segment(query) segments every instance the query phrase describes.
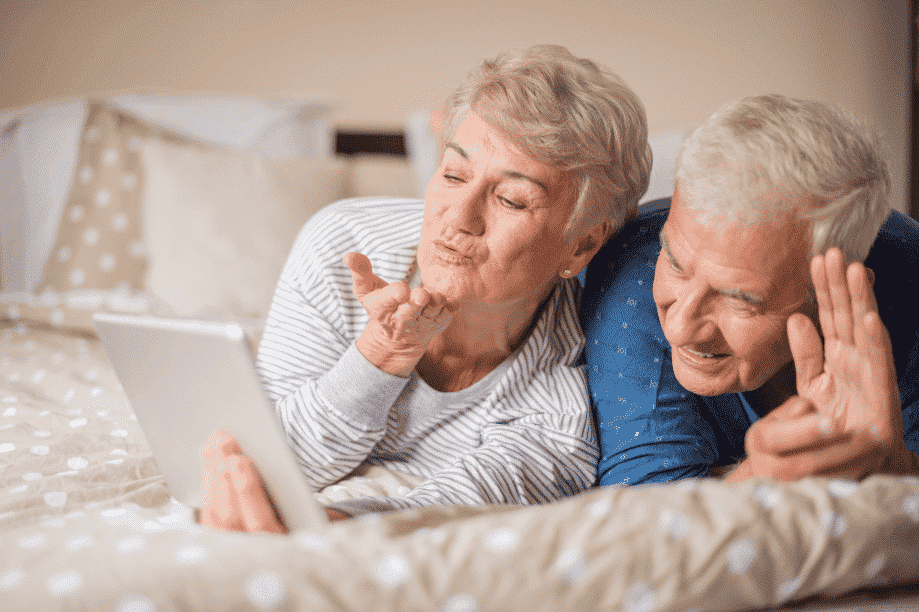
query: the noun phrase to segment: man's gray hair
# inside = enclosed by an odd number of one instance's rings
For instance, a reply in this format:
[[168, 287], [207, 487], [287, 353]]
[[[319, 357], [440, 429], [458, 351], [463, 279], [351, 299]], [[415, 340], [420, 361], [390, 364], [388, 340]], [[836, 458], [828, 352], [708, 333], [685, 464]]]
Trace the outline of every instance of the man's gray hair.
[[811, 256], [824, 253], [831, 247], [840, 247], [848, 262], [863, 262], [890, 210], [889, 198], [890, 180], [886, 161], [881, 157], [879, 140], [872, 132], [858, 122], [826, 104], [772, 94], [747, 98], [725, 105], [686, 140], [678, 158], [675, 175], [677, 186], [687, 205], [725, 223], [748, 223], [766, 219], [793, 218], [811, 223]]
[[539, 45], [522, 50], [511, 50], [482, 63], [448, 99], [444, 127], [444, 143], [451, 140], [460, 124], [470, 111], [507, 137], [526, 154], [543, 164], [574, 173], [578, 188], [576, 202], [562, 237], [567, 242], [572, 242], [603, 221], [609, 221], [612, 235], [635, 215], [638, 201], [647, 189], [652, 161], [644, 106], [636, 95], [619, 77], [589, 60], [577, 58], [562, 46]]

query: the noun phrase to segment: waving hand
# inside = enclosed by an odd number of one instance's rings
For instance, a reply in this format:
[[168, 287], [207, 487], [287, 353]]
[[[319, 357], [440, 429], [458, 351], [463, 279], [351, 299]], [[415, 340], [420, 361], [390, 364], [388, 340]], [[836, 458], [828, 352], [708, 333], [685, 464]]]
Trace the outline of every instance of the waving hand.
[[842, 253], [835, 248], [811, 261], [811, 273], [816, 292], [823, 342], [811, 321], [799, 312], [788, 319], [788, 337], [794, 361], [798, 394], [755, 423], [747, 433], [746, 443], [748, 458], [737, 476], [764, 475], [782, 479], [793, 479], [811, 475], [858, 478], [874, 473], [902, 473], [916, 470], [916, 456], [905, 447], [901, 406], [889, 336], [880, 319], [866, 268], [857, 262], [846, 267]]

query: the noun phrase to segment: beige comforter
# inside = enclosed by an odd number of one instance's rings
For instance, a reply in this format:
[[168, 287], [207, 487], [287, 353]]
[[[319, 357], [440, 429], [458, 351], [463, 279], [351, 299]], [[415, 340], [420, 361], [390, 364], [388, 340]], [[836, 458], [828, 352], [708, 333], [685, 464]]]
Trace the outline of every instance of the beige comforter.
[[737, 487], [712, 478], [663, 486], [597, 489], [565, 501], [540, 507], [438, 508], [373, 516], [335, 524], [322, 533], [298, 532], [285, 537], [207, 532], [192, 521], [190, 510], [172, 500], [118, 383], [96, 339], [33, 329], [21, 325], [0, 327], [0, 610], [108, 610], [124, 612], [183, 610], [433, 610], [459, 612], [478, 610], [734, 610], [775, 605], [817, 594], [831, 596], [865, 586], [919, 582], [919, 480], [877, 476], [862, 483], [816, 479], [790, 484], [756, 480]]

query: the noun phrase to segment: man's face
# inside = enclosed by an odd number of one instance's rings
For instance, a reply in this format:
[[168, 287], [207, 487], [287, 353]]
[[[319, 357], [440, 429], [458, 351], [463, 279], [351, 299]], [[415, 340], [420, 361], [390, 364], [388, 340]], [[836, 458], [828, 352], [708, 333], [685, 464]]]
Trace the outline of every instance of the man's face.
[[760, 387], [792, 359], [785, 326], [789, 316], [808, 304], [809, 262], [806, 224], [794, 221], [780, 220], [750, 224], [704, 223], [699, 221], [697, 211], [690, 210], [678, 187], [673, 198], [670, 213], [661, 233], [662, 248], [656, 266], [653, 293], [663, 331], [671, 346], [674, 371], [679, 383], [694, 393], [709, 396], [753, 390]]

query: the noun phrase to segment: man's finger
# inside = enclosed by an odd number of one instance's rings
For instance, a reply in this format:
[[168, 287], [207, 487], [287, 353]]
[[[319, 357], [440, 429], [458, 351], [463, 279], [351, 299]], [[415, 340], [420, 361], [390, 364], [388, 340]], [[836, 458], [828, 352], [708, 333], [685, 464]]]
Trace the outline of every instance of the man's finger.
[[804, 454], [807, 461], [813, 465], [812, 475], [818, 476], [856, 479], [879, 470], [883, 461], [879, 446], [872, 443], [863, 436], [850, 435], [847, 440], [820, 448], [809, 451]]
[[892, 425], [895, 439], [902, 439], [902, 406], [889, 333], [883, 324], [877, 312], [870, 312], [864, 316], [864, 324], [867, 341], [865, 353], [869, 366], [865, 383], [868, 387], [866, 395], [868, 407], [866, 418], [876, 428], [886, 422]]
[[780, 405], [768, 413], [765, 418], [774, 419], [791, 419], [798, 418], [809, 413], [816, 412], [816, 408], [811, 401], [799, 395], [793, 395]]
[[824, 360], [823, 343], [812, 321], [800, 313], [793, 313], [787, 321], [787, 330], [789, 342], [795, 369], [797, 391], [799, 395], [803, 395], [805, 391], [813, 380], [823, 372]]
[[834, 247], [828, 250], [825, 256], [826, 271], [832, 303], [834, 322], [837, 337], [844, 343], [850, 345], [854, 344], [852, 301], [847, 280], [845, 259], [840, 249]]
[[817, 413], [810, 413], [796, 418], [762, 419], [753, 424], [750, 429], [750, 451], [779, 456], [801, 453], [805, 451], [839, 443], [847, 438], [849, 434], [838, 429], [835, 423], [830, 417]]
[[817, 255], [811, 259], [811, 276], [815, 291], [818, 307], [819, 320], [823, 337], [826, 339], [836, 338], [836, 333], [832, 300], [829, 290], [829, 286], [826, 274], [826, 263], [824, 255]]
[[866, 269], [859, 263], [854, 263], [849, 266], [846, 273], [852, 301], [853, 331], [855, 346], [864, 351], [869, 341], [868, 333], [864, 325], [865, 315], [869, 312], [876, 310], [873, 304], [873, 291], [870, 286]]
[[375, 275], [372, 270], [372, 264], [368, 257], [360, 253], [354, 252], [348, 252], [342, 259], [351, 272], [354, 292], [359, 300], [365, 295], [386, 286], [386, 282]]

